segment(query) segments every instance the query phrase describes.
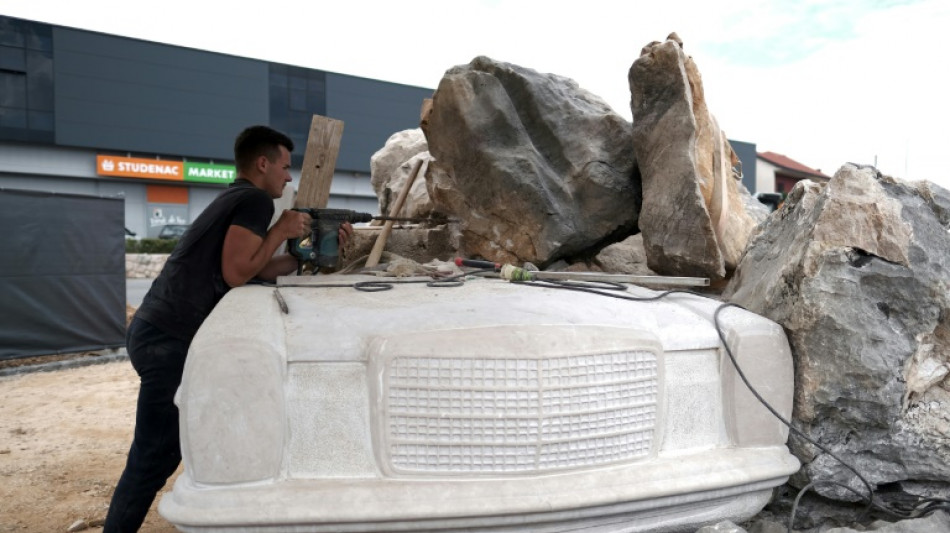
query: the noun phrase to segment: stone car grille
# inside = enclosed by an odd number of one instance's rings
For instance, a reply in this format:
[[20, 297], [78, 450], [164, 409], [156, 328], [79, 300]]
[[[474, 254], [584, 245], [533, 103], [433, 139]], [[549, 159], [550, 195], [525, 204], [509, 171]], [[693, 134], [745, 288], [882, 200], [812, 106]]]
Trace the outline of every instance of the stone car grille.
[[630, 351], [539, 359], [424, 357], [394, 357], [385, 368], [385, 419], [383, 424], [390, 465], [396, 472], [433, 474], [484, 473], [532, 473], [595, 466], [635, 460], [651, 453], [657, 409], [658, 374], [656, 356], [649, 351]]

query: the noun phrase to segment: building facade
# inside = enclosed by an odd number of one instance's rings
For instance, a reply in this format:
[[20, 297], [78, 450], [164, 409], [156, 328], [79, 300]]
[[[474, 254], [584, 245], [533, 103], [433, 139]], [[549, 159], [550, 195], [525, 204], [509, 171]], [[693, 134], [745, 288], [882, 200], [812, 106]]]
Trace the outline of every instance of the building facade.
[[232, 142], [239, 131], [251, 124], [267, 124], [288, 134], [295, 143], [292, 173], [296, 186], [313, 114], [344, 121], [344, 130], [331, 189], [330, 206], [375, 212], [379, 205], [370, 184], [370, 159], [393, 132], [418, 127], [420, 107], [434, 90], [63, 27], [0, 15], [0, 188], [125, 197], [125, 227], [142, 237], [155, 237], [165, 224], [189, 224], [234, 177]]
[[756, 171], [757, 181], [755, 190], [760, 193], [773, 193], [785, 197], [798, 182], [806, 179], [821, 183], [826, 183], [830, 180], [830, 176], [826, 175], [819, 170], [807, 166], [782, 154], [766, 151], [757, 154], [756, 163]]

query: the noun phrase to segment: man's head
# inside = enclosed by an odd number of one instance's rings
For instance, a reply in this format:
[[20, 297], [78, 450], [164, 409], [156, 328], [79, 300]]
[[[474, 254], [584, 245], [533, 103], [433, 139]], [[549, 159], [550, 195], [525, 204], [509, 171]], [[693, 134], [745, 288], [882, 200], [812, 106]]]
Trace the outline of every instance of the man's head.
[[242, 131], [235, 140], [234, 148], [235, 162], [239, 176], [248, 180], [267, 192], [274, 198], [280, 197], [285, 184], [291, 181], [289, 172], [290, 164], [290, 154], [294, 146], [292, 140], [284, 134], [269, 127], [259, 125], [249, 127]]

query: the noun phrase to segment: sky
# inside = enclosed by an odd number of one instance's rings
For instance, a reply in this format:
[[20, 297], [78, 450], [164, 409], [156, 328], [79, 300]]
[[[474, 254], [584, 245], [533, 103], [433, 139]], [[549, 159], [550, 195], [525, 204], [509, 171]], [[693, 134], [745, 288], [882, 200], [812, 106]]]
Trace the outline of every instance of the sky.
[[882, 173], [908, 180], [929, 180], [950, 189], [950, 174], [940, 157], [950, 142], [950, 98], [945, 94], [950, 76], [950, 0], [663, 0], [332, 0], [273, 2], [191, 0], [135, 1], [81, 0], [0, 0], [0, 14], [53, 24], [434, 89], [447, 69], [481, 56], [575, 79], [582, 88], [602, 98], [619, 114], [632, 121], [627, 73], [645, 45], [676, 32], [701, 73], [708, 107], [730, 139], [756, 144], [758, 152], [774, 151], [830, 175], [847, 162], [875, 165]]

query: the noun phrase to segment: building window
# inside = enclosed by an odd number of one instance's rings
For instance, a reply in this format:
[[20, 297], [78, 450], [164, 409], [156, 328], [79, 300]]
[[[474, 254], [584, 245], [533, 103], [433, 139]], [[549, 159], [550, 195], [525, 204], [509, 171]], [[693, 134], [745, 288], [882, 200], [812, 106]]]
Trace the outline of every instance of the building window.
[[0, 140], [40, 141], [52, 142], [55, 121], [54, 115], [52, 28], [49, 24], [36, 23], [0, 15]]
[[272, 63], [269, 67], [269, 93], [270, 125], [287, 134], [300, 149], [294, 151], [291, 162], [298, 167], [302, 164], [303, 148], [306, 144], [313, 115], [326, 115], [326, 77], [324, 72]]
[[13, 108], [0, 107], [0, 128], [15, 128], [22, 129], [27, 127], [27, 115], [25, 110]]
[[51, 132], [54, 131], [54, 118], [52, 112], [35, 111], [31, 110], [28, 113], [28, 127], [33, 130], [42, 131], [47, 131]]
[[0, 71], [0, 107], [9, 108], [16, 108], [24, 110], [27, 108], [26, 81], [26, 77], [25, 73], [18, 73], [14, 72]]
[[54, 108], [53, 73], [53, 65], [52, 52], [27, 50], [26, 55], [26, 69], [28, 104], [28, 109], [33, 110], [53, 112]]
[[26, 72], [26, 61], [24, 48], [8, 46], [0, 46], [0, 70], [4, 71], [21, 72]]

